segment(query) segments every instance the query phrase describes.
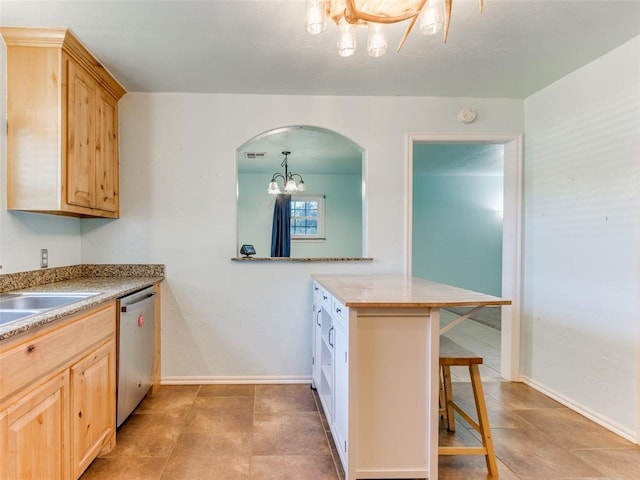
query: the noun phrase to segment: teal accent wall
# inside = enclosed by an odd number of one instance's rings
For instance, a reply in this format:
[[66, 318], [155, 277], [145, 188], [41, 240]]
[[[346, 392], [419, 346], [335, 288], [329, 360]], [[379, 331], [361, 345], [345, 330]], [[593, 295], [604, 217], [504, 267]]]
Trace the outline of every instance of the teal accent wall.
[[[502, 273], [502, 222], [503, 176], [474, 174], [468, 169], [447, 172], [440, 169], [435, 175], [424, 168], [414, 166], [413, 186], [412, 275], [497, 296], [501, 295]], [[429, 162], [428, 156], [419, 158], [414, 155], [414, 162]]]
[[[362, 180], [360, 174], [331, 175], [311, 174], [304, 174], [304, 180], [307, 188], [306, 195], [325, 195], [325, 240], [291, 240], [291, 257], [303, 258], [308, 257], [361, 257], [363, 240], [362, 215]], [[271, 234], [274, 198], [266, 192], [269, 175], [259, 174], [238, 174], [238, 240], [239, 246], [246, 243], [255, 245], [257, 257], [270, 257]]]

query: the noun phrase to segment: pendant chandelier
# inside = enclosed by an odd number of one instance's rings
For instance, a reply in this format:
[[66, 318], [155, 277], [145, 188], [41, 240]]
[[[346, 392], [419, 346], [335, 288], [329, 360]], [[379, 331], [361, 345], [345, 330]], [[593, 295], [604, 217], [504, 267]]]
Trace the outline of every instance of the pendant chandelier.
[[[278, 180], [282, 180], [282, 184], [285, 194], [291, 194], [297, 192], [304, 192], [306, 189], [304, 182], [301, 175], [294, 173], [288, 172], [288, 156], [292, 153], [289, 151], [283, 151], [284, 158], [280, 166], [284, 168], [284, 174], [277, 172], [273, 174], [270, 183], [269, 182], [267, 193], [275, 195], [282, 193]], [[296, 181], [294, 177], [298, 177], [300, 181]]]
[[[306, 13], [306, 29], [311, 34], [318, 34], [325, 30], [327, 17], [332, 19], [338, 27], [339, 32], [338, 43], [338, 54], [343, 57], [354, 55], [356, 48], [356, 26], [364, 26], [368, 28], [367, 49], [369, 56], [376, 57], [385, 55], [387, 48], [386, 24], [410, 21], [397, 49], [398, 53], [417, 22], [422, 34], [431, 35], [444, 29], [444, 41], [447, 41], [451, 16], [452, 0], [307, 0]], [[482, 13], [483, 0], [479, 0], [480, 9]]]

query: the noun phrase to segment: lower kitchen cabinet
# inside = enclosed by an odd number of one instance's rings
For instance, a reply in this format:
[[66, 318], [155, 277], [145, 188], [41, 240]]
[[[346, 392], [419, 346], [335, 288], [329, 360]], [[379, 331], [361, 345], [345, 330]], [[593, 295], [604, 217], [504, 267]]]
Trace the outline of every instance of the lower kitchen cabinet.
[[322, 328], [321, 317], [322, 313], [321, 304], [321, 292], [320, 287], [314, 284], [313, 299], [312, 338], [313, 336], [312, 373], [312, 381], [313, 387], [317, 389], [321, 382], [321, 365], [320, 352], [322, 339], [321, 332]]
[[0, 479], [69, 479], [69, 432], [67, 427], [68, 419], [69, 373], [66, 371], [51, 378], [27, 394], [18, 399], [0, 413]]
[[349, 397], [348, 393], [348, 338], [346, 326], [338, 320], [335, 324], [335, 353], [334, 376], [334, 403], [333, 430], [336, 447], [343, 463], [346, 464], [347, 454], [348, 422], [348, 401]]
[[115, 390], [115, 345], [114, 341], [109, 341], [71, 367], [71, 409], [73, 420], [73, 440], [72, 463], [74, 470], [73, 478], [78, 478], [99, 453], [109, 451], [114, 446], [115, 402], [115, 398], [112, 394]]
[[312, 378], [320, 399], [342, 463], [346, 470], [347, 460], [348, 436], [349, 379], [348, 362], [348, 309], [338, 302], [318, 284], [314, 282], [314, 302], [313, 311], [314, 333]]
[[99, 453], [108, 453], [115, 445], [115, 338], [116, 324], [115, 303], [110, 303], [16, 336], [0, 343], [0, 470], [0, 479], [5, 480], [23, 480], [34, 479], [60, 480], [77, 479]]

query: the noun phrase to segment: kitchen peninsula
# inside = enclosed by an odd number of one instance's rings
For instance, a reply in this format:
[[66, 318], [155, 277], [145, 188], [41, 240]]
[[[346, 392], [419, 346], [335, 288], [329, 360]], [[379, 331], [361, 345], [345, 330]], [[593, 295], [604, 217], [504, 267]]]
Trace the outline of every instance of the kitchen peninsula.
[[396, 275], [312, 275], [313, 283], [314, 340], [312, 376], [345, 471], [346, 480], [373, 478], [427, 478], [437, 480], [438, 430], [438, 391], [439, 309], [445, 307], [471, 307], [511, 304], [507, 300], [422, 279]]

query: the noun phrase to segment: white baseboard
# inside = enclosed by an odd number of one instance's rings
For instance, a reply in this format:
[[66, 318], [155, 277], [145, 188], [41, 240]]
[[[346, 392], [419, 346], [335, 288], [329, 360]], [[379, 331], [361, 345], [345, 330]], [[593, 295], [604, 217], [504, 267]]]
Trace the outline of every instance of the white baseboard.
[[557, 401], [572, 410], [580, 414], [601, 426], [614, 433], [635, 444], [640, 444], [640, 432], [635, 432], [616, 423], [583, 405], [578, 403], [547, 387], [525, 376], [521, 376], [520, 380], [532, 388]]
[[163, 376], [161, 379], [161, 385], [188, 385], [211, 384], [300, 384], [311, 383], [311, 375], [305, 375], [303, 376]]

